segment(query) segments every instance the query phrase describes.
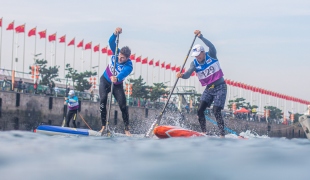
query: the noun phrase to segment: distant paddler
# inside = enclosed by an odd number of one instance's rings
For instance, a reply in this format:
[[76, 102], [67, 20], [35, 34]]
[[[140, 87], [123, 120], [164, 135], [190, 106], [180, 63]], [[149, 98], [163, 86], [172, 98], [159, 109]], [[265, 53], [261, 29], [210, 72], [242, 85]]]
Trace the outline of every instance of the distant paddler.
[[64, 103], [66, 106], [66, 103], [69, 109], [66, 117], [66, 127], [70, 127], [69, 124], [71, 119], [73, 119], [73, 122], [74, 128], [77, 128], [76, 123], [77, 113], [79, 106], [78, 98], [75, 94], [74, 90], [70, 90], [68, 94], [68, 97], [65, 97], [65, 101]]

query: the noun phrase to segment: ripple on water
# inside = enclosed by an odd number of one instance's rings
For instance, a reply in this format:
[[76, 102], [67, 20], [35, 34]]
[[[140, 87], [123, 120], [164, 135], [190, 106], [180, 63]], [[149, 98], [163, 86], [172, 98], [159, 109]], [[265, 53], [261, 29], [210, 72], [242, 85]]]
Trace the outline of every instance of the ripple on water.
[[0, 132], [0, 169], [1, 179], [69, 179], [103, 179], [230, 179], [289, 179], [308, 179], [307, 173], [310, 162], [309, 152], [310, 142], [306, 139], [258, 138], [252, 138], [245, 140], [230, 138], [222, 139], [214, 137], [178, 138], [164, 139], [146, 138], [142, 135], [136, 135], [129, 137], [117, 134], [114, 138], [102, 137], [78, 137], [50, 136], [20, 131]]

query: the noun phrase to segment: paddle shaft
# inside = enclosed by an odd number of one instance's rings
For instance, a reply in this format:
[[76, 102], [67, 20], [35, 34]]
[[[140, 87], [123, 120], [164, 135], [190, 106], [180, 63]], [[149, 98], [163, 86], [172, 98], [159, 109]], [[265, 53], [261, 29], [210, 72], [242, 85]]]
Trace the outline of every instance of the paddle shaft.
[[[110, 100], [108, 110], [108, 116], [106, 122], [106, 128], [108, 136], [110, 136], [110, 130], [108, 125], [109, 123], [111, 108], [112, 100], [112, 96], [114, 87], [114, 83], [112, 82], [111, 82], [111, 89]], [[119, 38], [119, 34], [118, 32], [117, 37], [116, 44], [115, 55], [113, 67], [113, 77], [115, 74], [115, 70], [116, 62], [118, 54], [118, 50]]]
[[[170, 92], [167, 100], [163, 108], [163, 109], [160, 114], [157, 118], [153, 123], [150, 128], [145, 135], [145, 137], [151, 137], [153, 134], [153, 130], [159, 125], [166, 108], [168, 104], [174, 90], [178, 82], [179, 78], [180, 77], [178, 77], [175, 82]], [[181, 69], [180, 70], [181, 74], [182, 72], [182, 71], [186, 63], [192, 48], [197, 37], [197, 36], [196, 34], [192, 43], [185, 59]]]
[[66, 123], [65, 125], [66, 121], [67, 107], [67, 105], [64, 105], [63, 118], [64, 116], [63, 121], [61, 126], [64, 127], [65, 127]]
[[[66, 122], [67, 107], [67, 104], [65, 104], [64, 107], [64, 113], [63, 111], [64, 118], [62, 123], [62, 127], [64, 127]], [[68, 86], [67, 87], [68, 80], [68, 76], [66, 79], [66, 86], [65, 93], [65, 97], [68, 97], [68, 90], [67, 92]]]
[[[91, 130], [92, 130], [92, 129], [85, 120], [79, 112], [79, 114], [80, 116], [83, 121], [87, 127]], [[78, 113], [78, 112], [77, 111], [77, 113]]]

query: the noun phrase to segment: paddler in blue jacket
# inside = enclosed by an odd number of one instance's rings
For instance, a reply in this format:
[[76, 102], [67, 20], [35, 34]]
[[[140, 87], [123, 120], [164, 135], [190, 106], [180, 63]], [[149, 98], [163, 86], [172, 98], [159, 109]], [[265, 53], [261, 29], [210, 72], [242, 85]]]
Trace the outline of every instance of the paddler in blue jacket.
[[204, 113], [207, 107], [210, 107], [212, 102], [214, 102], [213, 108], [213, 112], [215, 116], [217, 122], [221, 137], [225, 137], [224, 124], [223, 117], [222, 119], [221, 111], [224, 107], [226, 98], [227, 90], [227, 86], [225, 82], [223, 77], [223, 73], [216, 55], [217, 54], [216, 50], [214, 46], [210, 41], [203, 37], [200, 30], [195, 30], [194, 33], [199, 38], [208, 46], [209, 50], [207, 53], [202, 46], [198, 44], [193, 47], [191, 56], [196, 58], [191, 62], [190, 67], [185, 73], [177, 73], [177, 77], [185, 79], [188, 79], [194, 71], [195, 71], [198, 78], [202, 86], [207, 86], [203, 93], [200, 100], [200, 104], [198, 110], [198, 119], [203, 133], [206, 133], [206, 121]]
[[[131, 54], [131, 50], [127, 45], [118, 50], [119, 54], [115, 56], [116, 45], [116, 41], [117, 35], [122, 33], [122, 28], [117, 27], [112, 35], [109, 40], [109, 44], [110, 48], [113, 52], [113, 54], [105, 70], [100, 79], [99, 89], [100, 101], [100, 105], [101, 117], [102, 127], [100, 131], [98, 131], [102, 133], [105, 128], [106, 124], [107, 109], [106, 108], [108, 94], [111, 90], [111, 83], [114, 83], [113, 90], [113, 94], [115, 98], [119, 105], [124, 123], [125, 129], [125, 133], [128, 137], [131, 135], [129, 129], [129, 116], [127, 107], [126, 102], [126, 98], [123, 85], [123, 82], [128, 75], [132, 72], [133, 68], [131, 60], [129, 58]], [[116, 61], [115, 74], [113, 74], [114, 61]]]
[[66, 127], [70, 127], [69, 124], [71, 119], [73, 119], [73, 122], [74, 128], [77, 128], [76, 123], [77, 113], [79, 106], [78, 98], [75, 94], [74, 90], [70, 90], [68, 94], [69, 96], [65, 98], [65, 103], [64, 101], [65, 106], [67, 103], [68, 107], [68, 110], [69, 108], [66, 118]]

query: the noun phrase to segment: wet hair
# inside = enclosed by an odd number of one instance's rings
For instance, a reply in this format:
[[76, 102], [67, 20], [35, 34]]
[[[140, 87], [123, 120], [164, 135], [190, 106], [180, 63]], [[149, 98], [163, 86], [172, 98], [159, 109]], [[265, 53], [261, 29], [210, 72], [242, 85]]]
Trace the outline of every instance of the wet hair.
[[129, 58], [131, 54], [131, 51], [129, 47], [127, 46], [125, 46], [121, 48], [120, 53], [122, 54], [127, 58]]

